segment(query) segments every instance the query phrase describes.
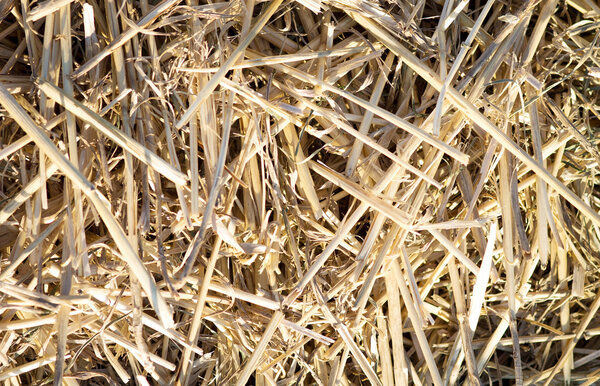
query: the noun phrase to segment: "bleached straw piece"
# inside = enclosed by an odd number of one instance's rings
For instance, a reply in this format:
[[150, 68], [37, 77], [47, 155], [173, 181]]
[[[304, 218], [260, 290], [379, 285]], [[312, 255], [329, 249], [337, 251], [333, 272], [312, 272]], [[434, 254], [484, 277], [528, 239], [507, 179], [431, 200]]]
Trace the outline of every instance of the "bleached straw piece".
[[56, 315], [50, 315], [28, 319], [14, 320], [10, 321], [0, 322], [0, 331], [11, 331], [21, 329], [30, 329], [42, 326], [43, 325], [50, 325], [56, 323]]
[[[548, 220], [552, 221], [549, 201], [546, 184], [539, 176], [536, 180], [537, 226], [538, 250], [542, 267], [547, 267], [549, 251]], [[545, 162], [542, 157], [542, 139], [537, 108], [537, 104], [533, 103], [530, 107], [529, 112], [532, 129], [532, 135], [535, 160], [545, 167]], [[550, 212], [550, 216], [546, 215]]]
[[186, 175], [176, 169], [166, 161], [145, 147], [137, 141], [116, 128], [105, 119], [88, 108], [80, 102], [68, 96], [57, 87], [46, 81], [39, 81], [38, 84], [39, 89], [56, 102], [60, 104], [75, 115], [84, 120], [139, 160], [177, 185], [186, 185], [188, 179]]
[[24, 136], [8, 145], [1, 150], [0, 151], [0, 160], [2, 160], [6, 158], [29, 143], [31, 142], [31, 138], [28, 136]]
[[393, 363], [393, 368], [395, 384], [399, 386], [408, 386], [408, 369], [406, 365], [406, 359], [404, 350], [403, 335], [402, 309], [401, 308], [399, 288], [395, 281], [395, 277], [392, 270], [388, 270], [385, 277], [386, 294], [388, 298], [388, 311], [387, 316], [390, 322], [389, 326], [392, 345]]
[[28, 21], [33, 22], [50, 15], [58, 10], [63, 7], [73, 2], [75, 0], [49, 0], [42, 2], [34, 8], [29, 11], [28, 16]]
[[558, 3], [558, 0], [549, 0], [545, 1], [537, 20], [534, 29], [529, 38], [529, 43], [523, 55], [524, 58], [523, 63], [524, 68], [529, 64], [537, 51], [537, 48], [547, 30], [547, 26]]
[[0, 84], [0, 102], [9, 114], [45, 153], [48, 158], [87, 196], [96, 209], [116, 243], [121, 253], [121, 257], [132, 269], [135, 274], [163, 325], [168, 328], [174, 324], [171, 311], [156, 287], [154, 280], [145, 267], [132, 246], [128, 241], [121, 227], [113, 216], [109, 209], [109, 205], [106, 199], [86, 177], [58, 150], [54, 144], [26, 113], [4, 86]]
[[470, 0], [461, 0], [460, 2], [445, 19], [443, 23], [443, 29], [445, 30], [449, 28], [456, 18], [458, 14], [460, 14], [463, 10], [468, 4]]
[[479, 268], [461, 251], [437, 229], [428, 229], [429, 233], [431, 233], [442, 245], [468, 269], [476, 276], [479, 274]]
[[458, 229], [464, 228], [483, 227], [488, 220], [480, 219], [475, 220], [452, 220], [440, 222], [432, 223], [424, 223], [412, 226], [410, 229], [414, 231], [427, 230], [433, 229], [437, 230], [441, 230]]
[[492, 265], [494, 248], [496, 241], [497, 223], [493, 222], [490, 227], [488, 238], [488, 243], [482, 261], [480, 269], [481, 275], [478, 275], [474, 286], [469, 309], [469, 325], [473, 333], [476, 329], [483, 304], [484, 300], [485, 290], [487, 286], [490, 274], [490, 269]]
[[11, 284], [7, 281], [0, 281], [0, 291], [5, 294], [24, 301], [31, 301], [36, 303], [39, 305], [44, 305], [48, 308], [53, 309], [54, 307], [62, 305], [71, 307], [73, 304], [89, 302], [89, 296], [55, 296], [42, 294], [27, 288], [22, 287], [15, 284]]
[[[492, 265], [494, 248], [496, 241], [497, 223], [493, 222], [490, 227], [487, 244], [480, 268], [480, 273], [477, 277], [472, 292], [468, 313], [468, 324], [472, 335], [475, 333], [484, 302]], [[465, 356], [464, 351], [460, 351], [457, 358], [453, 369], [447, 369], [450, 374], [450, 383], [454, 382], [458, 376]], [[460, 342], [456, 341], [454, 344], [454, 349], [457, 350], [461, 347]], [[469, 343], [473, 346], [473, 341]]]

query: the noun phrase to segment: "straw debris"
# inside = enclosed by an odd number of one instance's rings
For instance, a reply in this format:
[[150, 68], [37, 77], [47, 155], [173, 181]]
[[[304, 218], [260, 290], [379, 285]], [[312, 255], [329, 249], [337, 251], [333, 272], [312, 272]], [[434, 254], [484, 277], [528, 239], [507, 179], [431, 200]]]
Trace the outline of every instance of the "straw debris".
[[207, 1], [153, 0], [0, 0], [0, 381], [7, 385], [169, 384], [176, 385], [372, 385], [594, 384], [600, 381], [600, 277], [600, 101], [600, 7], [594, 1], [404, 0]]

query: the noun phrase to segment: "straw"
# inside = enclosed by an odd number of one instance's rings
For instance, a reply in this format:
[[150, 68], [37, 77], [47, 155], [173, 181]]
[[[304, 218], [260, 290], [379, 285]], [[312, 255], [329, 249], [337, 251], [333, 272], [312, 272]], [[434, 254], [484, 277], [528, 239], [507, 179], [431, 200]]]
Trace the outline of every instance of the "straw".
[[600, 85], [600, 7], [593, 1], [344, 0], [142, 1], [0, 1], [0, 378], [8, 384], [106, 384], [243, 385], [313, 384], [317, 385], [592, 384], [600, 379], [598, 296], [600, 233], [600, 107], [597, 96]]

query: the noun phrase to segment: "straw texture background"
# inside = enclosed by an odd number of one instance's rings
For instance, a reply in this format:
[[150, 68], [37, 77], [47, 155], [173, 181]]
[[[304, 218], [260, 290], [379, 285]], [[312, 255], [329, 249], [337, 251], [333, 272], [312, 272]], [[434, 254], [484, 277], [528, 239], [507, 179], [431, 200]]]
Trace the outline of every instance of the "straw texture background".
[[600, 176], [600, 6], [595, 0], [215, 0], [0, 0], [0, 382], [9, 385], [407, 385], [595, 384], [600, 382]]

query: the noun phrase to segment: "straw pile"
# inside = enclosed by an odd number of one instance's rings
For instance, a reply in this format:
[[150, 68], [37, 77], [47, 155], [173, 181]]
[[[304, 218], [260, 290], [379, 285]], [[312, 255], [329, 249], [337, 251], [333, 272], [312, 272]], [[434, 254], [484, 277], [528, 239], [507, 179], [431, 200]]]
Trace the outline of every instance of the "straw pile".
[[592, 0], [410, 0], [198, 1], [0, 0], [0, 379], [7, 385], [77, 384], [274, 385], [539, 384], [600, 382], [599, 210], [600, 70], [600, 7]]

